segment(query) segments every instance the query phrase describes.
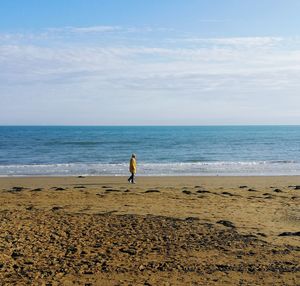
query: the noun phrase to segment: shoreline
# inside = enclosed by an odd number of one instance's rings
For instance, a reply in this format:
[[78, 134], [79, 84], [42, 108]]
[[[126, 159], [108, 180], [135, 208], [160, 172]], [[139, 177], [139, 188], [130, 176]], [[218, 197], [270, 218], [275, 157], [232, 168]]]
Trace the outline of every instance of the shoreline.
[[[219, 178], [217, 177], [226, 178], [263, 178], [275, 178], [279, 177], [283, 178], [298, 177], [300, 181], [300, 174], [298, 175], [186, 175], [182, 174], [176, 175], [138, 175], [137, 173], [136, 177], [139, 178], [174, 178], [176, 177], [181, 178], [179, 177], [186, 178]], [[17, 175], [17, 176], [12, 175], [4, 176], [0, 176], [0, 181], [1, 179], [10, 178], [32, 178], [30, 179], [39, 178], [81, 178], [79, 177], [88, 178], [117, 178], [121, 177], [125, 178], [130, 176], [129, 172], [128, 175], [75, 175], [27, 175], [21, 176]]]
[[[144, 175], [136, 175], [136, 177], [141, 178], [166, 178], [171, 177], [169, 178], [180, 177], [185, 177], [183, 178], [189, 177], [193, 178], [196, 177], [203, 178], [210, 177], [208, 178], [215, 177], [229, 177], [227, 178], [233, 177], [231, 178], [242, 177], [247, 178], [251, 177], [255, 178], [264, 177], [299, 177], [300, 179], [300, 174], [282, 175], [281, 174], [277, 175], [253, 175], [251, 174], [247, 175], [243, 174], [231, 175], [193, 175], [188, 174], [186, 175], [182, 174], [166, 175], [146, 175], [142, 174]], [[77, 174], [75, 175], [0, 175], [0, 179], [3, 178], [68, 178], [89, 177], [97, 177], [101, 178], [105, 177], [109, 177], [113, 178], [118, 177], [127, 177], [131, 174], [125, 175], [95, 175], [87, 174], [89, 175], [83, 174]]]

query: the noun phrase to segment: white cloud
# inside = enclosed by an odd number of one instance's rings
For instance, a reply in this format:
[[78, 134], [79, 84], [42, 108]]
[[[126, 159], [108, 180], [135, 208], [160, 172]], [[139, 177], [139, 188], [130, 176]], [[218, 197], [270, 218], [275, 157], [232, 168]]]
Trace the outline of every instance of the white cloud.
[[[42, 37], [34, 34], [0, 35], [0, 95], [1, 99], [12, 97], [16, 100], [30, 96], [37, 106], [42, 104], [39, 98], [43, 98], [61, 102], [72, 100], [78, 109], [83, 108], [82, 100], [86, 104], [95, 100], [100, 104], [105, 102], [107, 107], [122, 101], [129, 109], [133, 108], [130, 102], [133, 96], [140, 103], [139, 108], [147, 114], [146, 109], [152, 110], [151, 104], [157, 104], [162, 100], [173, 104], [172, 111], [188, 101], [195, 103], [212, 102], [217, 106], [226, 102], [236, 108], [238, 102], [247, 102], [251, 107], [258, 102], [257, 95], [265, 99], [282, 94], [296, 104], [299, 103], [295, 96], [300, 90], [300, 42], [298, 38], [265, 37], [211, 38], [183, 38], [178, 36], [172, 40], [164, 38], [151, 37], [151, 28], [148, 32], [147, 41], [135, 37], [136, 32], [139, 36], [139, 31], [131, 30], [130, 34], [119, 37], [115, 34], [127, 29], [114, 26], [96, 26], [94, 27], [69, 27], [50, 31], [50, 36], [45, 32]], [[143, 98], [151, 103], [142, 107]], [[104, 38], [98, 39], [94, 33], [100, 33]], [[90, 35], [86, 38], [80, 38], [81, 34]], [[105, 38], [106, 33], [115, 37]], [[249, 102], [249, 96], [253, 98], [252, 105]]]
[[94, 26], [82, 27], [78, 27], [68, 26], [70, 27], [56, 28], [49, 28], [48, 31], [55, 32], [62, 32], [81, 33], [103, 33], [108, 32], [121, 31], [125, 29], [119, 26]]
[[189, 37], [191, 38], [186, 38], [170, 39], [170, 41], [185, 42], [190, 43], [207, 44], [221, 46], [226, 46], [242, 48], [247, 47], [247, 48], [260, 47], [273, 47], [277, 45], [284, 40], [282, 37], [239, 37], [217, 38], [205, 38]]

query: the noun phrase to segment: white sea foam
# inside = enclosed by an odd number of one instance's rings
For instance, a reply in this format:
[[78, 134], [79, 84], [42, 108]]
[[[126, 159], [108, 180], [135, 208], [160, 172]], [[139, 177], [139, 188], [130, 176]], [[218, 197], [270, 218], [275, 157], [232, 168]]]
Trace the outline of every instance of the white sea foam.
[[[155, 175], [160, 176], [167, 176], [190, 175], [194, 176], [217, 175], [221, 176], [230, 175], [236, 176], [241, 175], [300, 175], [300, 163], [293, 161], [254, 161], [252, 162], [205, 162], [183, 163], [143, 163], [139, 162], [138, 167], [138, 175], [149, 176]], [[117, 176], [128, 175], [128, 163], [112, 164], [106, 164], [102, 163], [96, 164], [73, 163], [71, 164], [56, 164], [34, 165], [0, 165], [0, 176], [75, 176], [80, 175], [99, 176], [112, 175]]]

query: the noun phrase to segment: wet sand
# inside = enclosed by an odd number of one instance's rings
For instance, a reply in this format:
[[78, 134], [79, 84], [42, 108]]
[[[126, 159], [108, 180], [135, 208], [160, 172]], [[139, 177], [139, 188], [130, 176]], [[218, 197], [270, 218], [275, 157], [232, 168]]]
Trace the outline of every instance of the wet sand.
[[0, 214], [1, 218], [0, 253], [0, 277], [1, 285], [300, 285], [300, 176], [288, 177], [139, 177], [135, 185], [128, 184], [125, 177], [4, 178], [0, 178]]

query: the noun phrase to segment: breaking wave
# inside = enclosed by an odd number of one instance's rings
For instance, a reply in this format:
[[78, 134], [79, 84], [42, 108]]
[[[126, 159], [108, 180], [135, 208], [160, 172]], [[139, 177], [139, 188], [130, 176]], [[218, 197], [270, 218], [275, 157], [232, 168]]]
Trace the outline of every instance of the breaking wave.
[[[254, 161], [248, 162], [213, 162], [171, 163], [138, 163], [138, 175], [147, 176], [199, 176], [216, 175], [223, 176], [230, 175], [234, 176], [255, 175], [261, 176], [272, 175], [300, 175], [300, 163], [295, 161]], [[71, 163], [69, 164], [43, 164], [13, 165], [0, 165], [0, 176], [75, 176], [79, 175], [94, 176], [122, 176], [128, 175], [128, 163], [113, 164], [105, 163], [92, 164], [84, 163]]]

